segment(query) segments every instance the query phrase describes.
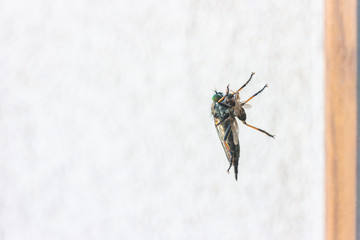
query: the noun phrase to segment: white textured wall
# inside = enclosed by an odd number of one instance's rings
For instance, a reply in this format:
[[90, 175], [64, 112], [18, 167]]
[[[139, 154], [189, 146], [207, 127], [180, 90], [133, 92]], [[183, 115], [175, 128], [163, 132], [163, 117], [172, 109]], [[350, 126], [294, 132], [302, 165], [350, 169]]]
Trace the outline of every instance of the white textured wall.
[[[0, 239], [206, 239], [291, 239], [318, 240], [324, 237], [324, 131], [323, 1], [302, 0], [216, 1], [177, 0], [169, 1], [143, 0], [97, 1], [2, 0], [0, 4]], [[210, 113], [212, 89], [223, 90], [229, 82], [234, 90], [244, 83], [252, 71], [256, 72], [253, 80], [242, 93], [244, 98], [249, 97], [267, 82], [270, 87], [251, 101], [252, 109], [248, 110], [248, 122], [277, 135], [275, 140], [240, 124], [241, 152], [238, 183], [226, 171], [228, 165], [216, 133]]]

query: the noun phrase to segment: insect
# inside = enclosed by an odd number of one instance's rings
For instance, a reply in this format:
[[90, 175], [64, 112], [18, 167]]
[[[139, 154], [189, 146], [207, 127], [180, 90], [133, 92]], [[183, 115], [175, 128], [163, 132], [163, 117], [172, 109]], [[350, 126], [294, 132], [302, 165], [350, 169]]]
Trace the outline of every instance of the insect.
[[239, 93], [250, 81], [255, 73], [253, 72], [250, 77], [244, 85], [235, 92], [229, 90], [229, 86], [227, 86], [226, 93], [224, 94], [215, 90], [215, 93], [212, 98], [213, 104], [212, 102], [211, 110], [214, 120], [216, 129], [227, 158], [229, 162], [229, 167], [227, 170], [228, 174], [232, 166], [234, 167], [235, 178], [237, 181], [238, 169], [238, 164], [240, 153], [240, 145], [239, 140], [238, 125], [236, 119], [237, 118], [245, 125], [261, 132], [273, 138], [275, 136], [263, 130], [253, 126], [246, 123], [246, 113], [244, 108], [248, 106], [248, 102], [263, 91], [267, 86], [267, 84], [260, 90], [244, 102], [240, 101]]

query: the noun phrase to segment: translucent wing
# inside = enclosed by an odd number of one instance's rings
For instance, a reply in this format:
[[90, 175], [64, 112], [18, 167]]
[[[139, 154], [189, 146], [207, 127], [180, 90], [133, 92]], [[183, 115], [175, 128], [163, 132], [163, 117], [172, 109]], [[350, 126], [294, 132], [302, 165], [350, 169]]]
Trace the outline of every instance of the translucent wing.
[[245, 104], [241, 106], [246, 109], [250, 109], [252, 106], [249, 104]]
[[234, 144], [237, 145], [239, 144], [239, 133], [237, 121], [234, 119], [235, 120], [231, 121], [231, 128], [233, 139]]
[[[231, 153], [229, 144], [228, 143], [229, 148], [229, 149], [226, 147], [225, 142], [224, 140], [226, 131], [230, 125], [230, 121], [229, 120], [224, 122], [217, 126], [216, 125], [219, 121], [216, 121], [215, 119], [215, 124], [217, 132], [219, 137], [219, 139], [221, 143], [226, 155], [229, 162], [230, 164], [232, 154]], [[233, 138], [232, 133], [230, 133], [227, 139], [226, 143], [227, 143], [229, 142], [230, 136], [232, 140]]]

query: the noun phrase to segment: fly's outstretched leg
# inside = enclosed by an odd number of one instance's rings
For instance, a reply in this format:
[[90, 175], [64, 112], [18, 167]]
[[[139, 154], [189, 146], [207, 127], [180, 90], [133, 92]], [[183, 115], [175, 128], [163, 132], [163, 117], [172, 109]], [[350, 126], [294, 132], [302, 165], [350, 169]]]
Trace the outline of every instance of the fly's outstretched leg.
[[264, 133], [270, 137], [274, 138], [275, 136], [270, 134], [267, 132], [263, 130], [248, 124], [244, 121], [242, 121], [244, 125], [245, 124], [247, 126], [248, 126], [263, 133]]
[[238, 90], [235, 92], [237, 93], [241, 91], [250, 81], [255, 73], [253, 72], [252, 72], [250, 77], [246, 83]]
[[261, 90], [256, 93], [251, 97], [240, 105], [244, 105], [248, 102], [253, 98], [259, 94], [267, 87], [268, 87], [267, 83]]

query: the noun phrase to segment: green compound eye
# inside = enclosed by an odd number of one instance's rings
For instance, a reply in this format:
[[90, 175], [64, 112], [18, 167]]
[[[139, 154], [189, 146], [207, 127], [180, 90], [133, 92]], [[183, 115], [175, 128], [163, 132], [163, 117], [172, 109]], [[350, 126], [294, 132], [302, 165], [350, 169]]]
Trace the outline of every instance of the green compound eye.
[[220, 92], [215, 92], [215, 93], [212, 97], [212, 101], [217, 102], [223, 97], [223, 94]]

